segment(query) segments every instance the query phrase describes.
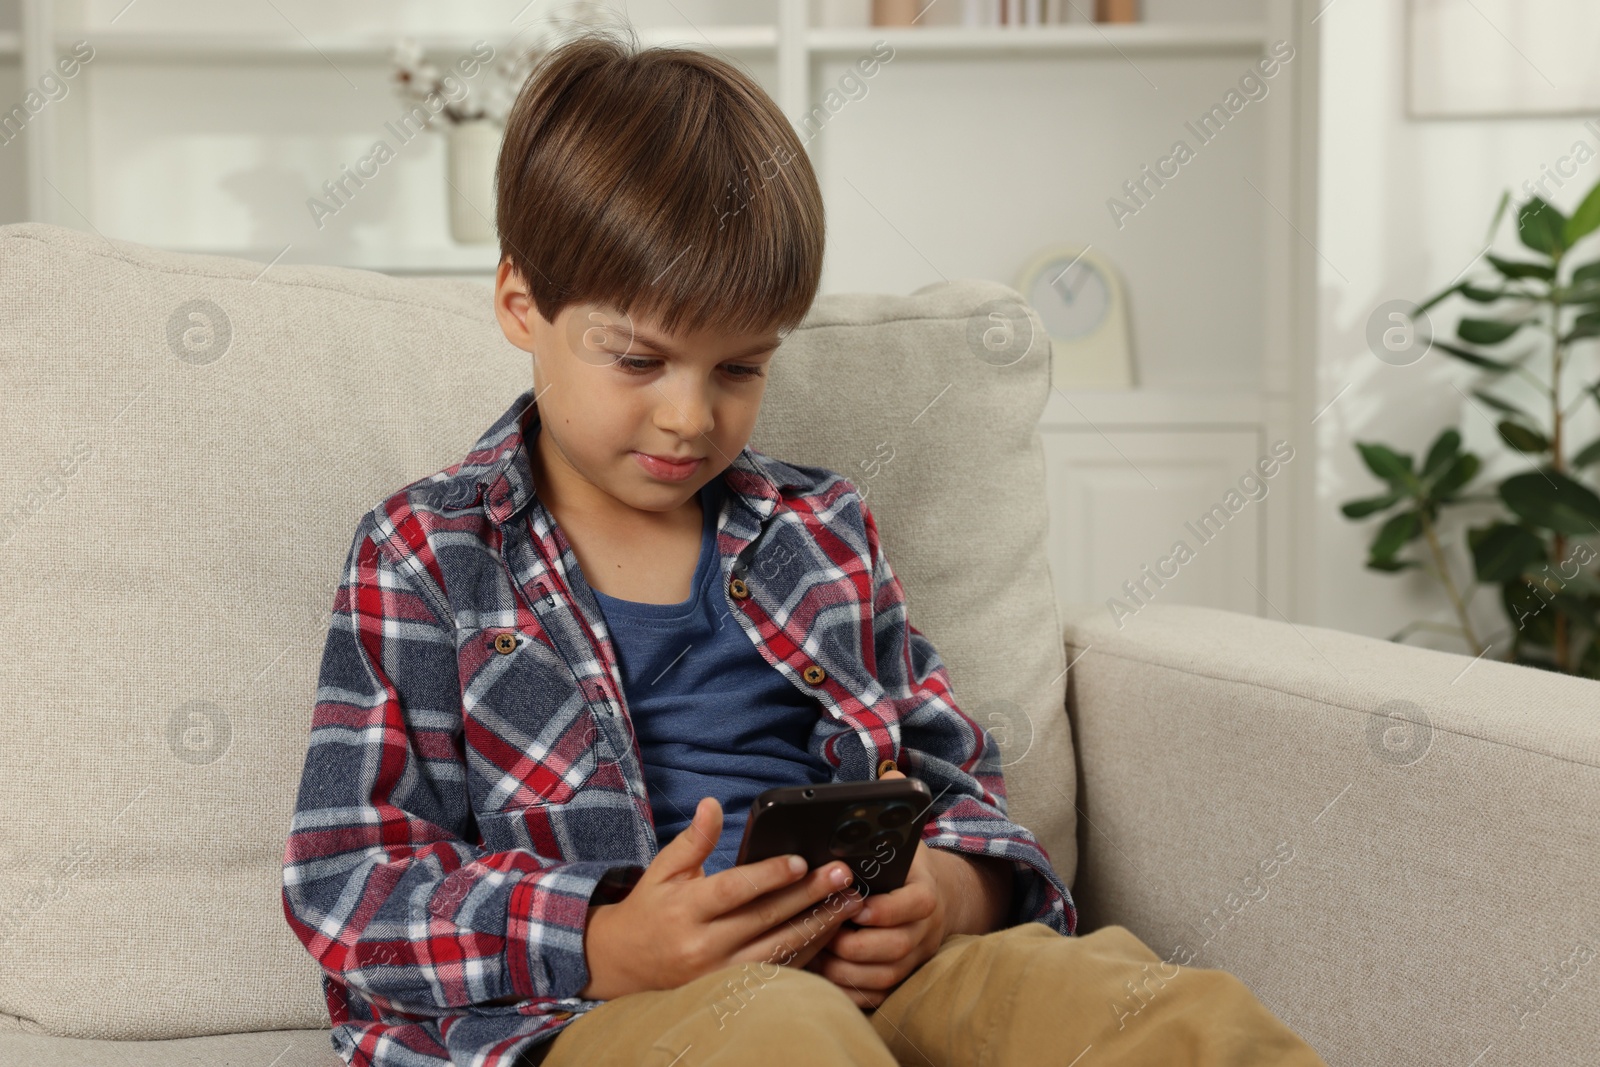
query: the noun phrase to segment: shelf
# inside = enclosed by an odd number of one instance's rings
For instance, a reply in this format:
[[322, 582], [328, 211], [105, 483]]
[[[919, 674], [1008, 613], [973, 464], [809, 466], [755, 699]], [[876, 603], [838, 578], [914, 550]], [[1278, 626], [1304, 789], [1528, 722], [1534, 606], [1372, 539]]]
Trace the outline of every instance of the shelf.
[[878, 27], [808, 30], [806, 44], [813, 55], [849, 55], [870, 52], [877, 41], [885, 41], [898, 52], [957, 54], [1024, 52], [1045, 54], [1151, 52], [1258, 52], [1269, 44], [1269, 28], [1263, 24], [1204, 24], [1148, 23], [1107, 25], [1077, 24], [1035, 27]]
[[709, 43], [718, 49], [751, 52], [767, 50], [775, 52], [777, 45], [777, 31], [775, 25], [750, 25], [702, 26], [703, 34], [692, 28], [648, 28], [639, 30], [641, 43], [649, 47], [667, 44], [684, 44], [703, 46]]
[[[374, 61], [386, 60], [402, 36], [415, 41], [429, 54], [469, 53], [478, 40], [503, 48], [506, 34], [425, 34], [375, 33], [306, 38], [300, 35], [169, 33], [104, 29], [93, 31], [92, 39], [97, 59], [206, 62], [212, 60], [317, 60], [338, 58]], [[691, 28], [653, 27], [638, 29], [641, 45], [686, 44], [735, 52], [776, 51], [776, 27], [769, 25], [706, 26], [704, 35]], [[57, 51], [68, 51], [83, 35], [59, 33], [56, 40]]]
[[318, 265], [346, 267], [400, 275], [429, 275], [452, 274], [493, 276], [498, 265], [499, 255], [497, 242], [479, 245], [453, 245], [429, 248], [319, 248], [312, 246], [291, 246], [286, 253], [282, 247], [267, 248], [250, 246], [225, 247], [159, 246], [168, 251], [253, 260], [265, 265], [276, 260], [277, 265]]
[[[880, 40], [897, 50], [915, 54], [1102, 53], [1254, 53], [1269, 45], [1269, 28], [1263, 24], [1208, 24], [1150, 23], [1126, 25], [1079, 24], [1033, 27], [870, 27], [806, 30], [803, 44], [815, 57], [869, 53]], [[92, 33], [97, 58], [162, 61], [363, 59], [374, 61], [387, 58], [401, 34], [379, 33], [306, 38], [298, 35], [170, 33], [105, 29]], [[774, 25], [727, 25], [702, 27], [640, 27], [640, 43], [647, 47], [672, 44], [746, 53], [776, 52], [778, 31]], [[410, 36], [429, 53], [468, 53], [476, 41], [503, 42], [505, 35], [425, 34]], [[0, 34], [0, 56], [18, 51], [17, 34]], [[57, 51], [67, 51], [83, 35], [57, 34]]]

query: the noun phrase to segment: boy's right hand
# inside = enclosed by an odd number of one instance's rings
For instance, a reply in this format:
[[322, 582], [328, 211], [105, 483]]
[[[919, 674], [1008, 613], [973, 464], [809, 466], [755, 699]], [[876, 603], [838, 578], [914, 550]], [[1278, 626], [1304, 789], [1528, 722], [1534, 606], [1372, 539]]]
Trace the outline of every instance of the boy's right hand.
[[[590, 980], [578, 994], [585, 999], [609, 1000], [633, 991], [675, 988], [704, 974], [739, 961], [766, 961], [799, 968], [810, 961], [864, 901], [850, 886], [853, 876], [844, 862], [833, 862], [808, 873], [792, 869], [789, 856], [779, 856], [706, 875], [702, 866], [720, 838], [723, 819], [719, 801], [704, 796], [689, 825], [660, 851], [621, 903], [591, 906], [584, 941]], [[836, 871], [844, 874], [842, 886], [831, 880]]]

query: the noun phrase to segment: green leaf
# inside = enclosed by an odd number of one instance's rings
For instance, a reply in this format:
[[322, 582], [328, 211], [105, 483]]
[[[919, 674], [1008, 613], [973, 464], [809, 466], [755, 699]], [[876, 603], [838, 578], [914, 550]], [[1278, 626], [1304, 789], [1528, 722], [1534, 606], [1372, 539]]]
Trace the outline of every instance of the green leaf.
[[1522, 321], [1513, 322], [1468, 318], [1462, 318], [1457, 324], [1457, 335], [1460, 339], [1469, 343], [1481, 345], [1491, 345], [1503, 342], [1515, 334], [1524, 325]]
[[1427, 478], [1442, 470], [1444, 466], [1460, 452], [1461, 437], [1458, 431], [1451, 427], [1441, 432], [1432, 444], [1425, 460], [1422, 472], [1423, 477]]
[[1360, 519], [1393, 506], [1404, 498], [1404, 494], [1397, 492], [1380, 496], [1355, 500], [1345, 503], [1340, 510], [1348, 519]]
[[1554, 268], [1549, 265], [1531, 262], [1507, 260], [1488, 253], [1485, 258], [1505, 277], [1514, 279], [1530, 277], [1553, 281], [1555, 277]]
[[1563, 343], [1582, 338], [1600, 336], [1600, 311], [1581, 314], [1575, 320], [1572, 328], [1562, 339]]
[[1546, 547], [1543, 540], [1525, 526], [1504, 523], [1497, 523], [1488, 527], [1469, 530], [1467, 539], [1473, 555], [1477, 578], [1483, 582], [1503, 582], [1516, 578], [1531, 564], [1547, 561]]
[[1532, 421], [1532, 417], [1516, 406], [1498, 397], [1483, 391], [1473, 391], [1472, 396], [1493, 408], [1503, 413], [1520, 416], [1526, 421]]
[[1380, 559], [1369, 559], [1364, 564], [1370, 569], [1391, 573], [1421, 567], [1420, 562], [1412, 560]]
[[1580, 239], [1600, 226], [1600, 183], [1597, 183], [1588, 193], [1565, 224], [1562, 238], [1566, 247], [1572, 247]]
[[1413, 458], [1408, 454], [1400, 454], [1382, 444], [1357, 442], [1356, 446], [1370, 471], [1399, 491], [1408, 492], [1415, 484], [1413, 473]]
[[1403, 546], [1421, 535], [1422, 528], [1418, 512], [1413, 510], [1403, 512], [1390, 518], [1379, 530], [1369, 548], [1369, 566], [1379, 563], [1392, 561], [1394, 556]]
[[[1587, 625], [1591, 620], [1600, 621], [1596, 613], [1600, 608], [1600, 580], [1582, 571], [1575, 554], [1570, 554], [1566, 561], [1558, 562], [1553, 570], [1546, 563], [1536, 572], [1531, 566], [1524, 571], [1524, 577], [1532, 581], [1538, 581], [1549, 587], [1549, 583], [1554, 582], [1560, 594], [1565, 594], [1574, 601], [1571, 612], [1584, 620]], [[1570, 575], [1567, 569], [1570, 564], [1571, 568]]]
[[1600, 462], [1600, 438], [1596, 438], [1578, 452], [1570, 461], [1573, 467], [1580, 468]]
[[1520, 207], [1518, 213], [1518, 228], [1519, 238], [1526, 247], [1554, 258], [1565, 250], [1564, 233], [1568, 221], [1561, 212], [1536, 195]]
[[1592, 282], [1600, 283], [1600, 259], [1577, 267], [1572, 273], [1571, 282], [1574, 286]]
[[1509, 478], [1499, 486], [1501, 498], [1514, 513], [1539, 527], [1574, 535], [1600, 534], [1600, 497], [1585, 486], [1554, 470], [1546, 469]]
[[1550, 450], [1550, 442], [1542, 433], [1518, 422], [1508, 419], [1500, 422], [1497, 427], [1500, 436], [1505, 443], [1517, 451], [1524, 453], [1543, 453]]
[[1439, 502], [1448, 502], [1453, 495], [1472, 480], [1481, 468], [1481, 461], [1477, 455], [1470, 453], [1463, 453], [1438, 477], [1431, 491], [1432, 498]]
[[1475, 287], [1467, 283], [1462, 283], [1458, 288], [1462, 296], [1472, 301], [1480, 303], [1489, 303], [1497, 300], [1506, 295], [1505, 289], [1495, 290]]
[[1515, 369], [1512, 363], [1494, 359], [1472, 351], [1436, 339], [1432, 341], [1432, 348], [1437, 348], [1456, 358], [1475, 366], [1488, 370], [1504, 373]]
[[1578, 667], [1578, 674], [1583, 677], [1600, 680], [1600, 636], [1597, 636], [1588, 646], [1582, 657]]
[[1518, 645], [1525, 643], [1548, 647], [1553, 644], [1555, 611], [1547, 602], [1549, 597], [1540, 597], [1525, 580], [1519, 578], [1502, 583], [1502, 603], [1506, 614], [1516, 631], [1512, 639]]
[[1581, 620], [1586, 622], [1593, 617], [1593, 609], [1581, 598], [1575, 596], [1564, 590], [1554, 594], [1554, 601], [1553, 608], [1570, 619]]

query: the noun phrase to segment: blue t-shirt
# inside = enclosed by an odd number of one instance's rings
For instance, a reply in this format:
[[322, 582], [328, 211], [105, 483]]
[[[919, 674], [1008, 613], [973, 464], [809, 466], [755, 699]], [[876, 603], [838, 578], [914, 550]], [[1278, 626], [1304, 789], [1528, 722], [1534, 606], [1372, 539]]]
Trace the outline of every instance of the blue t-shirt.
[[809, 752], [809, 742], [822, 708], [767, 661], [729, 613], [715, 544], [716, 520], [726, 487], [719, 475], [699, 491], [703, 515], [701, 546], [689, 599], [675, 604], [651, 604], [619, 599], [593, 590], [606, 621], [623, 675], [624, 693], [639, 742], [660, 847], [686, 828], [702, 796], [716, 796], [725, 812], [721, 839], [703, 864], [708, 875], [734, 865], [751, 803], [760, 792], [778, 786], [830, 782], [831, 765]]

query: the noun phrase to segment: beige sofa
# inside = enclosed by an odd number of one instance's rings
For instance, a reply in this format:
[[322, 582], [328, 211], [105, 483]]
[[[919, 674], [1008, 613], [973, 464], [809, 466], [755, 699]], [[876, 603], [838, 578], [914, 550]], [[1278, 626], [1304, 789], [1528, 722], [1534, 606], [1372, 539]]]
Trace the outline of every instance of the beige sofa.
[[[530, 379], [529, 360], [499, 335], [482, 285], [164, 253], [67, 229], [27, 223], [0, 230], [0, 416], [6, 427], [0, 510], [7, 593], [0, 603], [0, 711], [8, 728], [0, 811], [0, 1064], [43, 1067], [334, 1066], [316, 966], [283, 921], [280, 878], [334, 582], [358, 516], [399, 487], [453, 462]], [[902, 295], [823, 296], [777, 358], [754, 446], [774, 456], [838, 469], [864, 486], [910, 600], [911, 619], [942, 651], [962, 706], [1002, 742], [1013, 816], [1036, 832], [1075, 893], [1081, 932], [1120, 922], [1171, 961], [1234, 971], [1334, 1065], [1593, 1064], [1600, 1039], [1600, 685], [1235, 614], [1153, 606], [1117, 629], [1101, 607], [1060, 619], [1050, 596], [1038, 418], [1049, 390], [1048, 345], [1025, 309], [1004, 359], [983, 347], [990, 311], [1017, 311], [1015, 292], [994, 283], [961, 280]]]

